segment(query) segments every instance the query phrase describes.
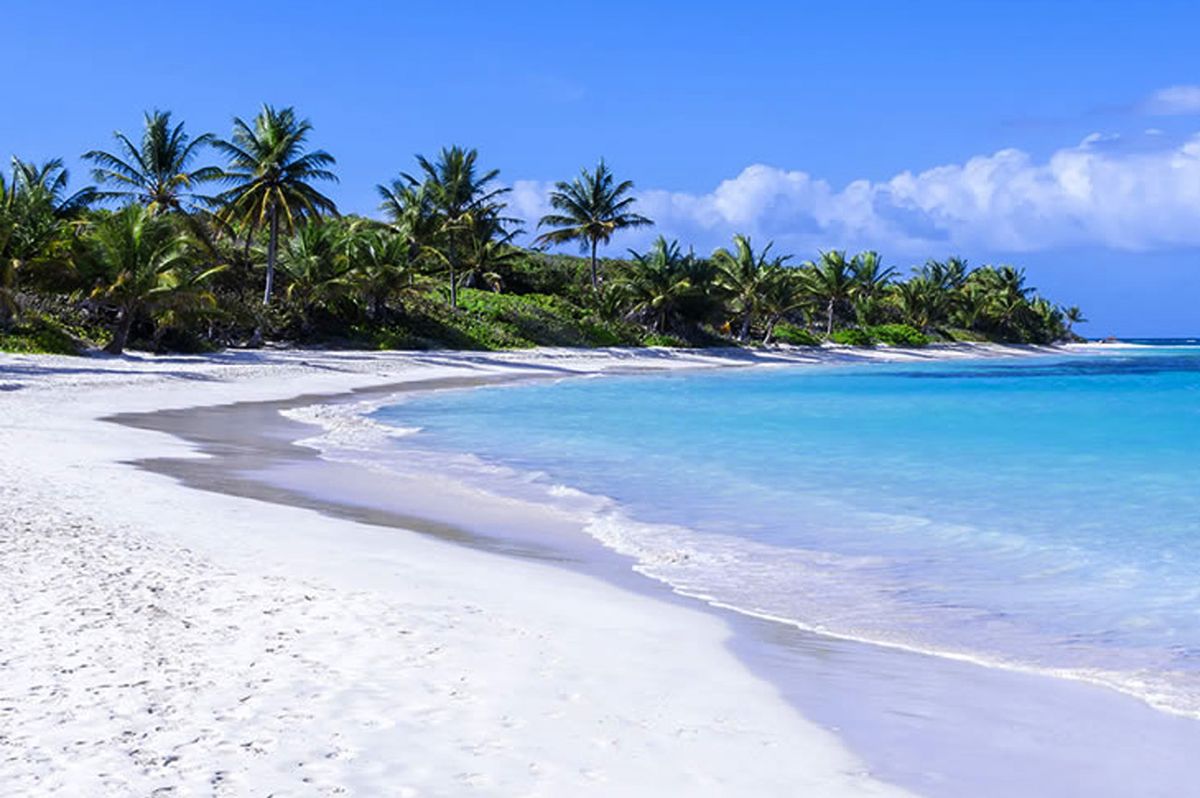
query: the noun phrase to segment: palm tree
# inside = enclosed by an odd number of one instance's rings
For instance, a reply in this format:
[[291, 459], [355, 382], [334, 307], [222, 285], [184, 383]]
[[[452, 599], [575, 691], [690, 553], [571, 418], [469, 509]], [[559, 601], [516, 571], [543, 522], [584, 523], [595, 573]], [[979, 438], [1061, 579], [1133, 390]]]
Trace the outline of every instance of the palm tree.
[[1068, 336], [1074, 335], [1073, 328], [1075, 324], [1087, 323], [1088, 320], [1084, 317], [1082, 310], [1077, 306], [1070, 306], [1062, 310], [1063, 316], [1066, 322], [1066, 331]]
[[766, 318], [765, 331], [763, 341], [764, 345], [770, 344], [777, 325], [786, 316], [803, 307], [808, 300], [805, 284], [801, 274], [795, 270], [783, 267], [777, 267], [770, 270], [766, 279], [760, 290], [759, 307]]
[[367, 312], [371, 319], [378, 321], [384, 317], [388, 299], [416, 286], [416, 265], [409, 243], [403, 235], [391, 229], [376, 225], [355, 225], [348, 233], [349, 260], [351, 268], [350, 279], [356, 289], [365, 300]]
[[844, 251], [821, 252], [818, 264], [811, 264], [805, 272], [809, 291], [815, 298], [826, 304], [826, 336], [832, 334], [835, 315], [838, 306], [851, 298], [856, 285], [851, 265], [846, 259]]
[[145, 114], [144, 130], [140, 144], [136, 144], [118, 130], [113, 134], [118, 144], [117, 154], [101, 150], [91, 150], [82, 157], [97, 165], [91, 174], [100, 183], [116, 186], [110, 190], [97, 192], [96, 199], [117, 199], [145, 204], [152, 213], [190, 211], [210, 200], [195, 193], [197, 186], [221, 177], [222, 171], [215, 165], [189, 169], [199, 151], [213, 141], [213, 135], [206, 133], [192, 140], [185, 131], [183, 122], [172, 127], [170, 112], [155, 111]]
[[85, 241], [87, 256], [85, 270], [97, 279], [90, 297], [116, 311], [112, 338], [105, 350], [111, 354], [122, 354], [133, 325], [141, 313], [161, 308], [177, 310], [186, 305], [214, 305], [213, 297], [202, 289], [205, 282], [225, 267], [219, 267], [197, 272], [191, 268], [188, 238], [168, 219], [156, 217], [145, 207], [134, 204], [100, 219], [88, 232]]
[[649, 322], [656, 333], [666, 332], [669, 326], [682, 318], [683, 307], [696, 290], [695, 259], [692, 254], [683, 254], [677, 241], [668, 242], [664, 237], [658, 236], [647, 253], [641, 254], [630, 251], [633, 260], [629, 268], [620, 278], [617, 286], [627, 303], [630, 315]]
[[918, 272], [932, 283], [939, 286], [948, 291], [958, 290], [964, 286], [970, 273], [966, 260], [960, 257], [954, 256], [944, 261], [929, 259]]
[[791, 256], [769, 257], [773, 243], [769, 243], [761, 252], [755, 254], [749, 236], [734, 235], [734, 253], [724, 249], [718, 249], [713, 255], [713, 260], [719, 271], [717, 282], [727, 292], [736, 312], [742, 316], [739, 340], [744, 341], [748, 338], [753, 321], [760, 314], [764, 288], [775, 279], [775, 274]]
[[13, 209], [15, 193], [6, 180], [3, 174], [0, 174], [0, 330], [8, 329], [19, 311], [16, 293], [16, 271], [14, 258], [9, 257], [9, 244], [16, 230], [17, 223]]
[[944, 319], [949, 310], [950, 302], [950, 295], [943, 286], [921, 273], [904, 282], [899, 282], [892, 287], [891, 298], [905, 323], [922, 331], [926, 331]]
[[421, 183], [415, 184], [404, 178], [392, 180], [390, 185], [377, 185], [376, 189], [381, 198], [379, 208], [387, 218], [391, 227], [407, 241], [411, 251], [411, 256], [416, 259], [424, 247], [432, 246], [439, 226], [429, 201], [425, 185]]
[[496, 292], [500, 292], [504, 285], [502, 270], [520, 261], [524, 253], [513, 244], [513, 239], [525, 231], [519, 230], [505, 231], [501, 228], [497, 233], [485, 232], [471, 237], [464, 259], [462, 281], [464, 286], [473, 287], [484, 285]]
[[40, 165], [13, 157], [11, 179], [6, 182], [0, 174], [0, 327], [8, 328], [19, 314], [18, 278], [30, 265], [44, 265], [65, 262], [64, 254], [72, 225], [80, 216], [94, 197], [94, 189], [87, 187], [73, 194], [67, 194], [69, 175], [60, 159], [53, 159]]
[[280, 229], [291, 234], [299, 220], [337, 213], [335, 203], [311, 185], [315, 181], [337, 181], [336, 175], [328, 169], [336, 160], [323, 150], [306, 151], [306, 143], [313, 126], [308, 120], [297, 119], [293, 108], [276, 109], [265, 104], [251, 124], [235, 117], [232, 140], [214, 140], [213, 145], [229, 156], [230, 168], [221, 172], [221, 179], [234, 185], [216, 198], [223, 206], [220, 216], [224, 221], [241, 223], [246, 229], [247, 241], [265, 225], [269, 230], [266, 280], [262, 304], [270, 305], [273, 287]]
[[853, 293], [854, 309], [860, 324], [869, 324], [874, 322], [882, 299], [890, 282], [896, 273], [893, 267], [883, 267], [881, 257], [877, 251], [864, 251], [854, 256], [851, 261], [851, 269], [854, 281]]
[[295, 234], [287, 238], [280, 254], [279, 262], [280, 270], [287, 276], [286, 300], [298, 309], [302, 328], [307, 334], [312, 328], [312, 315], [315, 310], [332, 308], [348, 295], [353, 284], [350, 254], [344, 234], [332, 225], [310, 218], [297, 228]]
[[557, 182], [549, 198], [551, 206], [559, 212], [546, 215], [539, 220], [538, 227], [547, 226], [557, 228], [546, 232], [535, 240], [541, 244], [556, 244], [577, 240], [584, 252], [590, 247], [590, 276], [593, 290], [598, 289], [597, 247], [609, 243], [613, 234], [619, 230], [653, 225], [651, 220], [630, 210], [637, 200], [628, 194], [633, 188], [632, 181], [615, 182], [615, 178], [602, 159], [594, 171], [582, 170], [580, 176], [569, 183], [564, 181]]
[[[499, 229], [515, 220], [500, 216], [506, 205], [499, 199], [511, 190], [507, 187], [493, 185], [500, 172], [494, 169], [479, 174], [476, 165], [478, 154], [476, 150], [454, 146], [442, 149], [435, 163], [420, 155], [416, 156], [422, 175], [421, 179], [405, 173], [400, 176], [415, 190], [420, 187], [420, 197], [426, 210], [433, 218], [434, 248], [449, 270], [451, 308], [457, 308], [457, 273], [459, 266], [459, 252], [465, 240], [482, 220], [491, 219]], [[379, 187], [387, 205], [388, 200], [385, 187]]]
[[1051, 302], [1040, 296], [1036, 296], [1028, 301], [1028, 308], [1024, 336], [1024, 340], [1035, 343], [1049, 344], [1066, 338], [1069, 334], [1063, 311]]
[[25, 195], [28, 201], [38, 202], [48, 208], [57, 219], [66, 220], [78, 218], [96, 198], [96, 188], [88, 186], [72, 194], [68, 194], [69, 173], [62, 160], [57, 158], [46, 161], [40, 165], [22, 160], [14, 156], [12, 160], [13, 175], [12, 182], [13, 190]]

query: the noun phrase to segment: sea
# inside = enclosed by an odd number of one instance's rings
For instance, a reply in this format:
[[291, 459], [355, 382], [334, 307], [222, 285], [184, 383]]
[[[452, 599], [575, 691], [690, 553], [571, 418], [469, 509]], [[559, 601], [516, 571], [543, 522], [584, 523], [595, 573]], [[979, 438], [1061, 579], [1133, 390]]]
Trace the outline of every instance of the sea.
[[837, 638], [1096, 685], [1126, 694], [1163, 713], [1200, 718], [1200, 345], [1194, 339], [1174, 339], [1103, 351], [1033, 357], [734, 369], [552, 380], [412, 394], [375, 410], [371, 419], [395, 429], [405, 456], [427, 464], [453, 463], [456, 476], [499, 494], [519, 495], [576, 515], [589, 536], [632, 559], [636, 570], [685, 594], [734, 612]]

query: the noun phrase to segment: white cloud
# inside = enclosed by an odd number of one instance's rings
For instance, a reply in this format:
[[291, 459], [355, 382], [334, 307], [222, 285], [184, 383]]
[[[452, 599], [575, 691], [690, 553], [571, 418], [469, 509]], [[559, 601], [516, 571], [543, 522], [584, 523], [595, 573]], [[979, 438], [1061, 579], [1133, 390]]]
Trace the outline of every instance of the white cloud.
[[1200, 114], [1200, 85], [1178, 85], [1158, 90], [1145, 100], [1142, 106], [1145, 113], [1162, 116]]
[[537, 234], [536, 226], [539, 219], [551, 211], [548, 196], [553, 187], [552, 183], [528, 180], [519, 180], [514, 182], [508, 195], [504, 197], [508, 206], [505, 213], [524, 220], [524, 228], [531, 238]]
[[[631, 232], [614, 242], [619, 246], [642, 246], [658, 232], [694, 244], [701, 252], [726, 243], [734, 233], [746, 233], [761, 241], [777, 240], [779, 249], [806, 256], [824, 248], [877, 248], [896, 254], [932, 255], [974, 251], [1017, 252], [1083, 246], [1140, 251], [1200, 245], [1200, 135], [1172, 144], [1163, 136], [1131, 141], [1094, 135], [1039, 162], [1021, 150], [1007, 149], [919, 172], [904, 171], [885, 181], [858, 180], [838, 189], [808, 173], [755, 164], [703, 194], [653, 190], [640, 191], [639, 211], [657, 221], [653, 230]], [[522, 180], [513, 186], [512, 209], [532, 223], [546, 210], [547, 185]]]

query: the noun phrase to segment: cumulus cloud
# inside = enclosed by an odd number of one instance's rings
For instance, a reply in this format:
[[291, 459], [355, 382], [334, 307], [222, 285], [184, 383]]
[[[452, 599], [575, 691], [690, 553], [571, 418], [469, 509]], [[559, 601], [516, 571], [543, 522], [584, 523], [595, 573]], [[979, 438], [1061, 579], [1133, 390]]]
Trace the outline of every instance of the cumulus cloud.
[[1143, 109], [1147, 114], [1166, 116], [1200, 114], [1200, 85], [1178, 85], [1158, 90], [1145, 100], [1143, 104]]
[[[918, 172], [904, 171], [885, 181], [858, 180], [839, 188], [805, 172], [755, 164], [704, 194], [643, 189], [638, 210], [656, 220], [656, 229], [629, 233], [615, 242], [622, 246], [642, 246], [658, 232], [691, 243], [702, 251], [727, 243], [734, 233], [745, 233], [802, 255], [826, 248], [879, 248], [891, 253], [923, 255], [961, 251], [1024, 252], [1076, 246], [1092, 246], [1138, 251], [1200, 245], [1200, 135], [1172, 144], [1159, 135], [1134, 142], [1094, 135], [1041, 161], [1018, 149], [1009, 149]], [[511, 195], [512, 209], [533, 223], [546, 211], [549, 185], [520, 180]]]

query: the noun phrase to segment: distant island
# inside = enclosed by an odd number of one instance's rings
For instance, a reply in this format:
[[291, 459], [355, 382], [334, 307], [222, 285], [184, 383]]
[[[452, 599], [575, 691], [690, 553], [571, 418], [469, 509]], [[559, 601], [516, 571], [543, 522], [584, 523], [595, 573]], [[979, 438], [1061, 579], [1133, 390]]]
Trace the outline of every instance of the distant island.
[[[528, 231], [509, 215], [498, 171], [480, 167], [476, 150], [452, 146], [380, 186], [380, 219], [342, 214], [318, 186], [336, 181], [333, 156], [308, 144], [313, 126], [290, 108], [265, 107], [249, 121], [235, 117], [230, 138], [190, 134], [165, 111], [148, 112], [140, 135], [114, 134], [114, 145], [85, 153], [95, 185], [72, 191], [63, 160], [35, 164], [13, 156], [10, 176], [0, 175], [0, 351], [78, 353], [92, 349], [191, 352], [273, 343], [379, 349], [499, 349], [538, 346], [723, 346], [779, 343], [922, 346], [932, 341], [988, 341], [1043, 344], [1076, 339], [1071, 326], [1084, 320], [1078, 307], [1062, 307], [1027, 286], [1023, 270], [1007, 265], [971, 268], [960, 257], [928, 261], [904, 278], [875, 252], [824, 251], [802, 262], [742, 235], [706, 257], [661, 236], [645, 251], [607, 258], [613, 236], [623, 230], [654, 225], [637, 211], [632, 181], [618, 181], [604, 162], [555, 187], [549, 198], [552, 210]], [[579, 245], [582, 258], [548, 250], [564, 245]], [[515, 243], [527, 232], [535, 236], [531, 248]]]

